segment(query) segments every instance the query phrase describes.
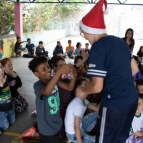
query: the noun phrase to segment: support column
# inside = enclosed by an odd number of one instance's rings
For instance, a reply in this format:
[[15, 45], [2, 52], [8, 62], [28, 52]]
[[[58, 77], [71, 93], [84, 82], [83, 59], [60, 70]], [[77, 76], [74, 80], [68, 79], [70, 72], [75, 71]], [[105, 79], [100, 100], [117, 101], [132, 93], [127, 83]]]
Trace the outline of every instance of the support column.
[[14, 3], [14, 7], [15, 21], [15, 34], [20, 37], [21, 37], [22, 40], [23, 36], [23, 24], [22, 11], [22, 3], [16, 2]]

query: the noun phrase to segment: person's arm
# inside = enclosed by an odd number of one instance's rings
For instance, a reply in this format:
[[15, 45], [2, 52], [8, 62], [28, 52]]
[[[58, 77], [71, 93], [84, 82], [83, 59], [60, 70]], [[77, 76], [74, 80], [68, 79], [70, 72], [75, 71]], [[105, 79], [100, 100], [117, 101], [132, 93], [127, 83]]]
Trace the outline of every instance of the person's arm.
[[133, 134], [138, 137], [143, 137], [143, 133], [139, 131], [135, 132]]
[[69, 91], [72, 91], [74, 88], [77, 75], [77, 73], [76, 69], [72, 68], [73, 70], [72, 74], [73, 76], [73, 77], [70, 81], [70, 83], [67, 83], [60, 81], [58, 85], [59, 87]]
[[134, 75], [137, 74], [139, 71], [137, 63], [133, 57], [131, 60], [131, 64], [132, 76], [136, 76]]
[[41, 90], [41, 95], [47, 95], [47, 96], [51, 94], [60, 77], [63, 73], [68, 73], [72, 72], [71, 68], [72, 70], [72, 66], [68, 64], [69, 65], [65, 65], [60, 68], [56, 73], [53, 78], [49, 81], [45, 88]]
[[63, 47], [61, 45], [61, 51], [62, 55], [64, 52], [63, 51]]
[[101, 92], [101, 91], [103, 87], [104, 78], [98, 77], [92, 77], [92, 81], [88, 86], [84, 87], [78, 87], [76, 90], [76, 94], [78, 95], [82, 95], [80, 96], [84, 95], [87, 95]]
[[66, 54], [68, 51], [68, 47], [66, 47]]
[[98, 104], [93, 103], [89, 103], [87, 106], [88, 108], [96, 112], [100, 112], [99, 111], [100, 104], [96, 105]]
[[10, 74], [11, 77], [15, 78], [16, 82], [16, 86], [15, 84], [16, 87], [21, 87], [22, 85], [21, 79], [20, 78], [17, 74], [16, 72], [12, 71]]
[[74, 120], [74, 127], [75, 133], [77, 140], [78, 143], [82, 143], [82, 137], [80, 129], [80, 125], [81, 119], [80, 117], [76, 117], [75, 115]]
[[28, 42], [26, 41], [22, 41], [18, 43], [21, 44], [25, 42]]

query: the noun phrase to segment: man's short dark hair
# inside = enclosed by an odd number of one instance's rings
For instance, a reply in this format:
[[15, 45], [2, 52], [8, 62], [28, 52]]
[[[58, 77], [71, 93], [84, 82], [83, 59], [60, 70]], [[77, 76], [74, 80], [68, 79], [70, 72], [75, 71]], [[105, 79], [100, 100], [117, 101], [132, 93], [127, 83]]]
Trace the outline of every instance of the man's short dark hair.
[[61, 42], [59, 41], [57, 41], [57, 44]]
[[143, 79], [139, 79], [137, 80], [136, 81], [136, 85], [143, 85]]
[[43, 41], [39, 41], [39, 44], [43, 44]]
[[69, 40], [68, 39], [68, 43], [73, 41]]
[[37, 56], [35, 57], [30, 61], [28, 66], [29, 68], [33, 73], [37, 71], [37, 67], [41, 64], [47, 62], [47, 58], [44, 56]]
[[17, 40], [20, 38], [18, 35]]
[[89, 43], [84, 44], [87, 45], [89, 45]]
[[32, 39], [28, 38], [27, 41], [30, 41]]

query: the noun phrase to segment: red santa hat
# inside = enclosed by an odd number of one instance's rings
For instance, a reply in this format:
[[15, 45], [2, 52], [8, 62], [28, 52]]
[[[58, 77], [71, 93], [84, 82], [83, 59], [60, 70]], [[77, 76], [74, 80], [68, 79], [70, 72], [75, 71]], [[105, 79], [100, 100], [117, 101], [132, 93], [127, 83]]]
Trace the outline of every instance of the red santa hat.
[[[107, 8], [107, 1], [105, 0], [99, 0], [93, 8], [84, 16], [80, 22], [80, 28], [85, 32], [91, 34], [101, 34], [106, 33], [106, 29], [105, 31], [106, 28], [104, 20], [104, 14], [107, 14], [108, 13]], [[105, 10], [103, 13], [103, 4], [105, 6]]]

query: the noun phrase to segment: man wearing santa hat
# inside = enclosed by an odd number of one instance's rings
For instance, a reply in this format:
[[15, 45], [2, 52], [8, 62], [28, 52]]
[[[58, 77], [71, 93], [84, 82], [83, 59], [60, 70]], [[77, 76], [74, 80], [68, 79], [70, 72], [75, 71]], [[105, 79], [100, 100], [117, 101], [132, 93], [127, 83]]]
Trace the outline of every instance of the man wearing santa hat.
[[[97, 122], [97, 126], [96, 143], [125, 143], [125, 142], [129, 135], [129, 132], [134, 115], [137, 108], [138, 100], [138, 96], [136, 88], [135, 89], [133, 80], [132, 76], [136, 74], [138, 70], [137, 66], [135, 62], [132, 58], [127, 44], [120, 38], [113, 36], [107, 35], [105, 30], [104, 17], [104, 13], [107, 13], [107, 4], [106, 0], [99, 0], [95, 6], [91, 10], [88, 14], [84, 16], [80, 22], [80, 26], [81, 34], [86, 39], [87, 39], [92, 46], [90, 51], [89, 58], [89, 62], [87, 74], [88, 76], [92, 77], [92, 82], [89, 86], [85, 87], [80, 87], [76, 90], [76, 94], [81, 96], [87, 94], [100, 93], [101, 97], [101, 103], [98, 117]], [[103, 11], [103, 6], [105, 6], [105, 11]]]

